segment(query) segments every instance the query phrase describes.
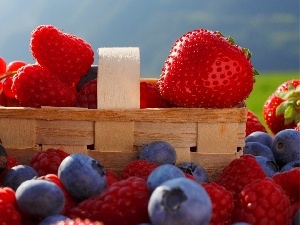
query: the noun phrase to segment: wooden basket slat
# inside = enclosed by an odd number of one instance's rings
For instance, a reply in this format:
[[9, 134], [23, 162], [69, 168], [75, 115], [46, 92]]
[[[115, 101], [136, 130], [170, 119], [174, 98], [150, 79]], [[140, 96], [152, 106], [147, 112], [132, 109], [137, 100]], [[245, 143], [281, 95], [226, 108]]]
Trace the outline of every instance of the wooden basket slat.
[[36, 136], [37, 134], [36, 140], [37, 144], [58, 145], [90, 145], [94, 143], [94, 123], [91, 121], [82, 121], [60, 120], [51, 121], [45, 120], [36, 120]]

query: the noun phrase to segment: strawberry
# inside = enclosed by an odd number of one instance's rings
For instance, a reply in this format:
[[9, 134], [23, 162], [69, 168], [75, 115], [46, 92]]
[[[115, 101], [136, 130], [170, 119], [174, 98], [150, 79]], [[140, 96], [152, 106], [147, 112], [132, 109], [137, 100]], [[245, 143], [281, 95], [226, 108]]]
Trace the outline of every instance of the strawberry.
[[165, 100], [162, 97], [159, 92], [159, 90], [157, 84], [156, 85], [157, 82], [152, 83], [152, 82], [140, 80], [140, 108], [166, 108], [171, 107], [169, 103]]
[[51, 25], [39, 25], [36, 29], [32, 31], [31, 36], [30, 43], [30, 47], [32, 54], [35, 58], [39, 64], [46, 68], [53, 74], [59, 78], [62, 81], [69, 85], [75, 84], [79, 81], [81, 76], [85, 75], [85, 74], [91, 66], [94, 60], [94, 53], [90, 44], [85, 41], [81, 38], [71, 34], [65, 33], [55, 27]]
[[0, 78], [4, 73], [5, 75], [6, 69], [6, 62], [1, 56], [0, 59]]
[[16, 99], [19, 101], [22, 106], [32, 107], [51, 106], [58, 106], [62, 107], [67, 106], [74, 106], [76, 99], [76, 92], [75, 87], [70, 87], [63, 83], [57, 78], [52, 75], [48, 70], [37, 64], [28, 64], [22, 67], [18, 70], [16, 75], [14, 75], [13, 80], [12, 89], [15, 94]]
[[267, 133], [267, 131], [263, 124], [261, 123], [259, 119], [252, 111], [248, 110], [247, 114], [246, 129], [246, 136], [247, 136], [256, 131], [259, 131]]
[[234, 208], [234, 205], [232, 193], [227, 190], [223, 187], [213, 182], [209, 182], [211, 183], [201, 183], [201, 184], [207, 192], [212, 202], [213, 209], [212, 214], [213, 212], [212, 217], [210, 221], [210, 225], [226, 224], [230, 224], [231, 219], [231, 215]]
[[85, 200], [81, 202], [75, 207], [71, 210], [70, 217], [73, 218], [86, 218], [92, 220], [101, 221], [105, 224], [110, 225], [127, 225], [139, 224], [143, 222], [149, 222], [147, 207], [150, 195], [146, 181], [142, 178], [138, 177], [130, 177], [127, 179], [116, 182], [111, 185], [99, 195]]
[[66, 152], [60, 149], [56, 149], [50, 148], [49, 149], [37, 153], [31, 158], [30, 165], [31, 166], [36, 170], [39, 176], [44, 176], [48, 174], [53, 174], [57, 175], [58, 169], [59, 166], [63, 159], [70, 155]]
[[240, 157], [230, 162], [223, 170], [219, 177], [217, 178], [216, 183], [220, 185], [225, 187], [228, 190], [232, 192], [234, 197], [236, 197], [244, 187], [246, 185], [252, 182], [257, 179], [262, 179], [266, 177], [265, 173], [262, 168], [253, 155], [252, 155], [245, 154]]
[[247, 98], [251, 92], [255, 81], [254, 76], [257, 73], [252, 66], [250, 59], [251, 55], [249, 51], [236, 45], [231, 37], [225, 38], [221, 33], [203, 29], [199, 29], [187, 33], [183, 35], [175, 42], [167, 59], [162, 69], [162, 73], [158, 82], [161, 96], [173, 104], [178, 106], [185, 107], [219, 108], [230, 107], [237, 105]]
[[76, 107], [79, 107], [93, 109], [97, 109], [97, 79], [93, 79], [93, 80], [88, 81], [80, 90], [77, 95]]
[[264, 104], [263, 109], [263, 114], [265, 122], [268, 127], [273, 134], [275, 134], [282, 130], [287, 129], [292, 129], [296, 127], [298, 122], [300, 122], [300, 79], [294, 79], [285, 82], [280, 85], [279, 86], [272, 95], [268, 98]]
[[278, 185], [270, 178], [263, 178], [265, 179], [256, 180], [250, 183], [243, 188], [241, 192], [238, 196], [237, 203], [234, 210], [233, 215], [233, 222], [239, 222], [241, 221], [246, 222], [252, 225], [269, 224], [286, 224], [286, 225], [291, 223], [291, 210], [289, 198], [285, 194], [282, 188]]

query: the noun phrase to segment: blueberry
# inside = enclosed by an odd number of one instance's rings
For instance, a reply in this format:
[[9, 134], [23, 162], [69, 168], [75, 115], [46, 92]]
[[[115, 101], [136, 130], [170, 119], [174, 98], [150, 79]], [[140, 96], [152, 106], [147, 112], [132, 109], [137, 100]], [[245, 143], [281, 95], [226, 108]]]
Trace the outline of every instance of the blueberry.
[[65, 217], [67, 216], [56, 214], [58, 215], [51, 215], [44, 218], [38, 225], [53, 225], [55, 223], [67, 220], [70, 217]]
[[205, 169], [201, 166], [198, 164], [194, 162], [183, 162], [177, 165], [182, 171], [191, 175], [195, 177], [196, 181], [199, 183], [205, 182], [209, 182], [209, 178], [207, 173]]
[[262, 144], [270, 148], [271, 150], [272, 142], [272, 137], [267, 133], [260, 131], [256, 131], [248, 135], [245, 139], [245, 143], [250, 142], [257, 142]]
[[65, 202], [64, 195], [61, 189], [54, 183], [50, 181], [39, 179], [33, 179], [25, 181], [17, 188], [16, 193], [16, 200], [18, 208], [25, 216], [36, 218], [44, 218], [51, 215], [60, 214], [64, 207]]
[[160, 165], [165, 164], [170, 164], [174, 165], [177, 157], [175, 149], [172, 145], [167, 142], [163, 141], [155, 141], [148, 144], [143, 144], [141, 148], [141, 153], [140, 151], [139, 158], [141, 159], [150, 161], [156, 163]]
[[185, 177], [185, 174], [179, 168], [174, 165], [170, 164], [165, 164], [159, 166], [151, 172], [147, 179], [147, 185], [148, 187], [150, 192], [153, 192], [155, 188], [164, 182], [168, 180], [181, 177]]
[[300, 209], [298, 209], [297, 212], [296, 212], [294, 217], [293, 218], [293, 225], [299, 225], [300, 223]]
[[174, 178], [163, 183], [154, 190], [150, 197], [148, 205], [148, 211], [150, 219], [152, 224], [159, 225], [187, 225], [185, 224], [194, 225], [208, 225], [210, 221], [212, 214], [212, 204], [209, 196], [203, 187], [196, 182], [187, 178]]
[[294, 129], [286, 129], [279, 132], [274, 136], [271, 149], [273, 153], [277, 163], [280, 168], [284, 166], [286, 164], [292, 161], [296, 160], [300, 160], [300, 132]]
[[279, 171], [278, 168], [278, 167], [275, 162], [263, 156], [255, 156], [255, 157], [257, 161], [262, 167], [267, 177], [272, 177], [275, 173]]
[[37, 171], [32, 167], [27, 165], [17, 165], [8, 170], [4, 177], [2, 181], [2, 184], [3, 186], [13, 188], [11, 189], [16, 190], [24, 181], [32, 179], [39, 176], [38, 175]]
[[250, 154], [256, 156], [263, 156], [275, 162], [276, 161], [272, 151], [269, 147], [258, 142], [246, 142], [244, 147], [243, 148], [243, 154]]
[[105, 170], [103, 166], [98, 161], [93, 158], [89, 156], [84, 154], [76, 153], [68, 156], [62, 161], [58, 169], [58, 176], [64, 186], [73, 198], [77, 201], [82, 201], [88, 198], [96, 195], [102, 192], [106, 187], [106, 181]]
[[98, 65], [91, 65], [91, 66], [85, 75], [82, 76], [76, 86], [77, 91], [79, 92], [82, 87], [88, 82], [91, 80], [96, 79], [97, 77], [98, 69]]
[[300, 160], [294, 160], [284, 165], [280, 170], [280, 172], [283, 172], [288, 171], [294, 168], [299, 167], [300, 167]]

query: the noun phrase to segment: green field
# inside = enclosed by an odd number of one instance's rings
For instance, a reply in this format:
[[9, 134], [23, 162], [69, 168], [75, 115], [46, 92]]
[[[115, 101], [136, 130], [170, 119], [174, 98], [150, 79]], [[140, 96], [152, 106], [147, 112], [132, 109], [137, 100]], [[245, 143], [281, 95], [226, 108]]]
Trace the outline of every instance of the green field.
[[293, 79], [300, 79], [300, 76], [298, 71], [294, 72], [289, 72], [283, 71], [285, 72], [261, 72], [260, 75], [256, 76], [256, 82], [255, 82], [253, 90], [249, 97], [246, 100], [247, 105], [248, 109], [255, 113], [263, 124], [265, 125], [263, 118], [262, 113], [263, 106], [268, 97], [274, 92], [279, 85], [286, 81]]

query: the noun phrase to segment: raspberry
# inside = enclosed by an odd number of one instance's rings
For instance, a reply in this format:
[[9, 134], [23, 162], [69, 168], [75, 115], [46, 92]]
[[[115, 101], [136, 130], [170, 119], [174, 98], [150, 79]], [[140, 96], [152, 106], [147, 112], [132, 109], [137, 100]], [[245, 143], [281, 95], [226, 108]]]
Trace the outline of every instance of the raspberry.
[[291, 220], [291, 211], [289, 198], [286, 195], [280, 185], [276, 184], [271, 178], [263, 178], [265, 179], [256, 180], [249, 184], [245, 186], [238, 196], [236, 205], [233, 214], [233, 221], [237, 222], [241, 221], [250, 223], [251, 225], [266, 224], [290, 224]]
[[120, 175], [121, 179], [126, 179], [132, 176], [135, 176], [140, 177], [146, 180], [147, 180], [148, 177], [153, 170], [158, 167], [158, 164], [145, 160], [134, 160], [132, 161], [126, 165]]
[[95, 221], [88, 220], [90, 219], [84, 219], [77, 218], [73, 219], [68, 219], [64, 221], [62, 221], [52, 224], [53, 225], [105, 225], [101, 222]]
[[63, 185], [58, 176], [54, 174], [47, 174], [47, 175], [39, 177], [39, 179], [43, 179], [51, 181], [55, 183], [63, 192], [65, 199], [65, 203], [63, 211], [60, 213], [67, 216], [72, 208], [74, 207], [76, 203], [75, 202], [70, 195]]
[[55, 27], [51, 25], [39, 25], [36, 29], [32, 31], [31, 36], [30, 43], [30, 47], [33, 57], [35, 57], [38, 63], [49, 70], [51, 73], [56, 75], [61, 81], [66, 83], [69, 86], [71, 86], [79, 81], [81, 76], [85, 75], [85, 74], [91, 66], [94, 61], [94, 53], [90, 44], [84, 41], [83, 39], [71, 34], [65, 33]]
[[234, 199], [236, 196], [244, 187], [246, 185], [257, 179], [262, 179], [266, 177], [266, 176], [262, 168], [258, 163], [255, 157], [252, 155], [245, 154], [238, 158], [233, 160], [228, 166], [224, 168], [224, 169], [218, 178], [217, 177], [216, 183], [220, 185], [225, 187], [225, 188], [233, 193]]
[[106, 169], [106, 174], [105, 172], [106, 178], [107, 186], [109, 186], [114, 183], [120, 180], [120, 179], [116, 173], [109, 169]]
[[112, 225], [130, 225], [149, 222], [147, 208], [150, 195], [146, 182], [143, 178], [137, 177], [130, 177], [130, 178], [123, 180], [114, 183], [105, 190], [99, 195], [85, 200], [71, 210], [70, 218], [86, 218], [92, 220], [101, 221], [105, 224]]
[[252, 112], [248, 110], [247, 114], [246, 129], [246, 136], [247, 136], [256, 131], [259, 131], [267, 133], [267, 131], [265, 127], [263, 125], [259, 120], [257, 116]]
[[170, 105], [167, 101], [163, 99], [159, 92], [158, 86], [157, 85], [150, 82], [142, 81], [140, 83], [140, 108], [166, 108], [170, 107]]
[[0, 199], [4, 202], [8, 203], [14, 206], [16, 205], [16, 201], [15, 192], [12, 188], [8, 187], [0, 187]]
[[21, 216], [20, 214], [13, 205], [8, 202], [4, 201], [5, 200], [0, 199], [0, 224], [18, 225], [21, 225]]
[[10, 154], [8, 154], [7, 157], [7, 161], [5, 169], [0, 175], [0, 185], [2, 181], [8, 170], [15, 166], [16, 166], [20, 164], [17, 158], [14, 156]]
[[37, 171], [39, 176], [44, 176], [48, 174], [53, 174], [57, 175], [58, 169], [59, 166], [63, 159], [70, 155], [66, 152], [62, 150], [50, 148], [45, 151], [39, 152], [37, 153], [31, 158], [30, 165], [31, 166]]
[[291, 203], [300, 202], [300, 168], [298, 167], [296, 167], [292, 169], [291, 170], [279, 173], [277, 173], [272, 177], [276, 183], [280, 185], [288, 196], [289, 196]]
[[16, 99], [19, 101], [22, 106], [29, 107], [54, 106], [60, 107], [69, 106], [74, 106], [76, 99], [76, 91], [75, 87], [70, 87], [63, 83], [56, 77], [51, 74], [48, 70], [37, 64], [28, 64], [22, 67], [18, 70], [16, 75], [14, 75], [13, 80], [12, 89], [15, 94]]
[[88, 82], [82, 87], [77, 95], [77, 99], [76, 106], [79, 107], [87, 108], [92, 109], [97, 109], [97, 79], [94, 79]]
[[212, 217], [210, 223], [210, 225], [226, 224], [230, 224], [231, 216], [232, 212], [234, 208], [233, 196], [231, 192], [228, 191], [223, 187], [213, 182], [209, 183], [201, 183], [201, 184], [207, 192], [211, 199], [213, 208], [212, 213], [213, 211]]

